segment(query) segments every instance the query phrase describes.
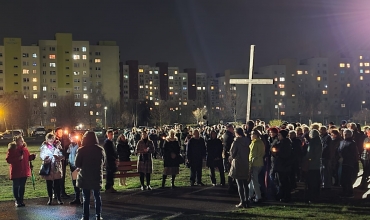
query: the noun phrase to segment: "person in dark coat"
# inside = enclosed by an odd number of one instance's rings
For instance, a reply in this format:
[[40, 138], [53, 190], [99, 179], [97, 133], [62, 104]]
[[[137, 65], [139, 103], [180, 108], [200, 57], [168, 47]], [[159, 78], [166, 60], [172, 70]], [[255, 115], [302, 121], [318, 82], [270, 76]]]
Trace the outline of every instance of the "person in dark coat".
[[[117, 145], [116, 147], [119, 161], [121, 162], [130, 161], [131, 151], [128, 141], [126, 138], [127, 137], [123, 134], [121, 134], [117, 139]], [[125, 186], [127, 186], [125, 177], [121, 178], [120, 179], [120, 185]]]
[[84, 134], [82, 141], [82, 147], [77, 150], [75, 161], [75, 165], [79, 172], [77, 176], [77, 181], [76, 186], [82, 189], [83, 197], [83, 216], [82, 220], [89, 220], [90, 198], [90, 193], [92, 190], [95, 200], [95, 205], [96, 219], [101, 219], [102, 205], [102, 199], [101, 201], [100, 191], [102, 187], [103, 173], [103, 169], [106, 158], [104, 149], [98, 145], [98, 139], [93, 131], [89, 131]]
[[356, 170], [358, 170], [358, 159], [359, 159], [357, 146], [352, 137], [353, 135], [352, 131], [346, 128], [343, 132], [344, 140], [342, 141], [338, 150], [339, 156], [340, 154], [339, 163], [341, 164], [342, 168], [341, 179], [341, 183], [343, 191], [341, 197], [346, 198], [353, 198], [353, 180], [357, 178], [357, 174]]
[[300, 172], [302, 156], [302, 141], [299, 139], [297, 137], [296, 131], [292, 130], [290, 131], [289, 132], [289, 139], [291, 140], [292, 144], [292, 154], [293, 160], [292, 167], [292, 171], [290, 176], [291, 184], [292, 189], [296, 189], [297, 187], [296, 181], [300, 179]]
[[217, 138], [217, 134], [214, 130], [212, 131], [211, 132], [211, 137], [207, 142], [206, 151], [207, 149], [207, 158], [206, 163], [207, 167], [209, 167], [210, 171], [210, 175], [211, 181], [214, 187], [216, 184], [215, 171], [215, 167], [219, 169], [220, 175], [221, 183], [220, 181], [221, 186], [225, 186], [225, 177], [223, 164], [222, 157], [223, 146], [221, 140]]
[[164, 148], [163, 146], [164, 153], [163, 157], [164, 163], [164, 169], [162, 179], [162, 188], [164, 188], [167, 175], [171, 175], [172, 176], [171, 183], [171, 187], [174, 188], [176, 187], [174, 183], [177, 174], [179, 174], [179, 167], [180, 147], [180, 143], [175, 135], [175, 130], [170, 130], [169, 135], [166, 139], [164, 143]]
[[[229, 159], [231, 146], [234, 141], [235, 136], [234, 133], [234, 128], [232, 124], [227, 124], [229, 125], [226, 125], [227, 130], [223, 136], [223, 154], [224, 162], [223, 160], [224, 166], [224, 168], [225, 172], [229, 172], [230, 166], [230, 164]], [[233, 192], [235, 188], [233, 188], [233, 178], [229, 176], [228, 177], [229, 192]]]
[[334, 178], [334, 184], [335, 186], [339, 186], [339, 179], [338, 170], [339, 164], [338, 162], [339, 158], [338, 149], [342, 140], [341, 136], [338, 130], [336, 129], [331, 129], [331, 136], [332, 140], [330, 144], [331, 158], [332, 166], [331, 164], [332, 169], [332, 173]]
[[[152, 190], [151, 185], [150, 187], [151, 173], [153, 172], [153, 168], [152, 153], [154, 153], [154, 146], [152, 141], [150, 140], [146, 131], [142, 131], [142, 135], [141, 139], [137, 144], [135, 152], [138, 154], [138, 160], [137, 165], [138, 171], [140, 175], [141, 190]], [[146, 178], [147, 186], [144, 185], [144, 178]]]
[[117, 167], [118, 157], [115, 145], [113, 142], [113, 137], [114, 135], [112, 130], [108, 130], [107, 133], [107, 138], [105, 141], [103, 146], [106, 154], [106, 179], [105, 192], [107, 192], [112, 193], [117, 192], [114, 188], [114, 174], [117, 170]]
[[322, 126], [319, 131], [322, 147], [321, 167], [320, 168], [321, 177], [321, 181], [323, 189], [331, 189], [332, 183], [332, 178], [331, 157], [331, 152], [330, 147], [332, 139], [331, 138], [328, 134], [327, 131], [326, 127]]
[[288, 130], [280, 130], [278, 136], [279, 141], [276, 146], [272, 148], [272, 154], [274, 158], [274, 168], [277, 173], [277, 177], [279, 184], [279, 190], [277, 198], [284, 202], [289, 202], [291, 198], [290, 175], [292, 163], [292, 150], [291, 141], [287, 138], [288, 134]]
[[279, 190], [279, 184], [277, 184], [276, 177], [276, 171], [274, 168], [274, 162], [275, 156], [274, 158], [272, 148], [277, 145], [278, 141], [279, 141], [278, 136], [279, 130], [275, 127], [271, 127], [273, 128], [269, 128], [269, 135], [268, 142], [269, 146], [268, 151], [268, 157], [266, 158], [267, 162], [267, 169], [269, 177], [269, 182], [268, 187], [270, 190], [269, 198], [275, 197]]
[[68, 136], [68, 130], [62, 131], [64, 130], [60, 127], [59, 127], [55, 129], [55, 137], [56, 141], [59, 141], [62, 148], [61, 151], [65, 159], [61, 161], [62, 165], [62, 178], [60, 181], [61, 198], [69, 198], [70, 196], [66, 193], [65, 188], [65, 184], [66, 168], [68, 161], [69, 156], [67, 152], [68, 149], [71, 142]]
[[199, 186], [204, 186], [204, 185], [201, 180], [202, 176], [202, 171], [203, 159], [205, 159], [206, 153], [206, 148], [204, 139], [199, 136], [199, 131], [194, 129], [193, 136], [188, 142], [187, 145], [187, 151], [186, 149], [188, 163], [190, 167], [191, 172], [190, 179], [191, 186], [195, 186], [195, 181]]
[[152, 129], [152, 131], [150, 135], [149, 134], [149, 139], [152, 140], [155, 150], [153, 154], [153, 158], [155, 158], [156, 160], [157, 156], [157, 152], [159, 152], [158, 145], [159, 138], [155, 129]]

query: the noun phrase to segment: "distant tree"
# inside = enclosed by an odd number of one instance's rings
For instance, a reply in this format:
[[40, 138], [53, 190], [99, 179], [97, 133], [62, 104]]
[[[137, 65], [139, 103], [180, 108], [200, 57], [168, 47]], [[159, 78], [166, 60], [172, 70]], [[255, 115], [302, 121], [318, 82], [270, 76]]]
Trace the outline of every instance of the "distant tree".
[[236, 122], [238, 118], [241, 118], [245, 116], [246, 110], [245, 111], [246, 104], [245, 97], [243, 100], [242, 95], [233, 90], [229, 90], [231, 91], [226, 91], [223, 98], [220, 103], [221, 109], [221, 116], [224, 121], [231, 121]]
[[73, 95], [71, 94], [72, 95], [59, 96], [56, 101], [56, 105], [57, 106], [52, 109], [53, 110], [52, 115], [54, 115], [56, 120], [56, 126], [68, 127], [68, 128], [72, 129], [79, 124], [83, 122], [83, 117], [81, 117], [83, 114], [83, 107], [79, 106], [75, 106], [75, 100]]
[[32, 113], [33, 113], [32, 109], [31, 100], [21, 93], [5, 93], [0, 100], [1, 114], [2, 119], [4, 123], [4, 128], [8, 129], [22, 128], [26, 132], [30, 123], [31, 125]]
[[274, 119], [269, 121], [269, 125], [273, 127], [277, 127], [281, 126], [282, 122], [282, 120], [278, 119]]
[[151, 123], [156, 126], [161, 126], [165, 124], [169, 124], [170, 122], [170, 116], [169, 107], [170, 103], [166, 101], [162, 100], [161, 100], [157, 102], [158, 104], [159, 105], [155, 105], [153, 102], [150, 108], [151, 109], [150, 112]]
[[196, 120], [197, 124], [199, 124], [199, 122], [203, 121], [203, 115], [204, 117], [207, 113], [207, 108], [203, 108], [205, 107], [201, 108], [198, 108], [192, 112], [194, 117]]

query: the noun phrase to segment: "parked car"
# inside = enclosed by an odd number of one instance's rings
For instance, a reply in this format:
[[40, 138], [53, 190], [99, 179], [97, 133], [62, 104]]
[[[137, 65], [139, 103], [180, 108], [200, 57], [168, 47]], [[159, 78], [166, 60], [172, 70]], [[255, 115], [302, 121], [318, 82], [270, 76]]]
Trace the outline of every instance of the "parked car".
[[37, 128], [33, 131], [33, 132], [32, 136], [37, 137], [45, 137], [46, 133], [46, 131], [44, 127], [39, 127]]
[[19, 136], [19, 135], [23, 136], [23, 130], [21, 129], [17, 129], [13, 130], [7, 130], [1, 134], [0, 135], [0, 139], [13, 139], [14, 136]]

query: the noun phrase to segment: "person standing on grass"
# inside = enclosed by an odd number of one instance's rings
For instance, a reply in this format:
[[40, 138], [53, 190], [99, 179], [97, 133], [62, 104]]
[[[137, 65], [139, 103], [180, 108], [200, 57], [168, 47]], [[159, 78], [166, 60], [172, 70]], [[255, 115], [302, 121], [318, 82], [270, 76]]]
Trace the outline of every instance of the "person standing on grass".
[[[154, 146], [152, 141], [148, 138], [148, 133], [144, 130], [143, 129], [141, 140], [138, 141], [135, 152], [139, 155], [138, 156], [137, 168], [140, 175], [141, 190], [152, 190], [150, 183], [151, 173], [153, 172], [153, 168], [152, 153], [154, 153]], [[146, 180], [147, 186], [144, 185], [144, 177], [146, 177]]]
[[[131, 152], [130, 147], [125, 135], [123, 134], [121, 134], [117, 139], [117, 147], [116, 145], [118, 157], [120, 162], [129, 161], [130, 161]], [[120, 179], [120, 185], [123, 186], [127, 186], [126, 179], [125, 177], [121, 178]], [[122, 173], [124, 173], [123, 171]]]
[[6, 160], [10, 165], [9, 170], [10, 178], [13, 182], [13, 193], [15, 200], [15, 207], [25, 207], [24, 201], [25, 185], [27, 178], [31, 176], [30, 163], [28, 163], [36, 158], [36, 154], [30, 154], [26, 144], [24, 141], [22, 136], [15, 136], [14, 141], [8, 144], [8, 150]]
[[49, 198], [47, 205], [51, 205], [53, 197], [53, 190], [59, 205], [62, 205], [63, 203], [61, 200], [61, 192], [60, 187], [62, 176], [63, 178], [62, 160], [64, 160], [64, 157], [61, 151], [62, 147], [59, 141], [55, 140], [55, 135], [51, 133], [46, 135], [46, 141], [42, 143], [40, 150], [40, 157], [43, 163], [51, 163], [50, 175], [44, 176], [41, 177], [46, 180], [48, 196]]
[[[252, 141], [250, 145], [249, 146], [250, 150], [249, 157], [249, 166], [251, 174], [251, 180], [249, 184], [249, 200], [254, 202], [255, 203], [259, 203], [262, 198], [261, 195], [260, 185], [259, 180], [259, 174], [261, 171], [263, 167], [263, 161], [265, 153], [265, 146], [261, 138], [262, 133], [258, 130], [253, 130], [251, 133]], [[254, 193], [255, 195], [254, 200], [253, 197]]]
[[210, 176], [212, 183], [213, 186], [216, 186], [215, 168], [218, 168], [218, 170], [220, 174], [220, 182], [221, 186], [225, 186], [225, 176], [223, 163], [222, 156], [223, 149], [223, 145], [221, 140], [217, 138], [217, 134], [216, 131], [212, 130], [210, 135], [210, 139], [207, 142], [207, 158], [206, 162], [208, 167], [209, 167], [210, 172]]
[[95, 133], [93, 131], [89, 131], [84, 134], [82, 141], [82, 147], [77, 150], [75, 161], [75, 165], [79, 171], [77, 178], [77, 182], [76, 186], [82, 189], [83, 197], [83, 216], [81, 220], [89, 220], [90, 198], [90, 193], [92, 190], [95, 200], [95, 204], [96, 220], [101, 220], [102, 206], [102, 202], [100, 194], [100, 191], [102, 187], [103, 173], [103, 169], [106, 158], [104, 149], [98, 145], [99, 143]]
[[67, 149], [69, 148], [70, 142], [68, 135], [69, 134], [65, 134], [62, 128], [59, 127], [55, 129], [55, 139], [60, 142], [61, 149], [60, 150], [65, 159], [61, 161], [62, 167], [62, 177], [60, 181], [60, 185], [61, 195], [62, 198], [69, 198], [70, 196], [66, 193], [65, 188], [65, 181], [66, 171], [66, 167], [68, 163], [68, 156]]
[[245, 137], [244, 132], [242, 128], [236, 128], [236, 136], [235, 140], [232, 144], [230, 149], [230, 153], [229, 160], [231, 165], [229, 173], [229, 176], [236, 180], [239, 195], [240, 199], [240, 203], [235, 207], [240, 208], [244, 208], [249, 207], [249, 202], [247, 199], [248, 188], [248, 184], [250, 180], [249, 161], [249, 156], [250, 150], [247, 138]]
[[164, 163], [164, 167], [162, 179], [162, 189], [163, 187], [164, 189], [167, 176], [167, 175], [171, 175], [172, 176], [171, 183], [171, 187], [174, 188], [176, 187], [174, 183], [177, 174], [179, 174], [179, 167], [180, 147], [180, 143], [175, 135], [175, 131], [174, 130], [170, 130], [169, 135], [166, 139], [164, 143], [163, 149], [164, 153], [163, 157]]
[[[70, 136], [71, 142], [71, 143], [67, 151], [67, 152], [69, 155], [69, 162], [71, 175], [77, 168], [75, 164], [75, 160], [77, 151], [80, 146], [80, 142], [78, 134], [74, 133], [71, 133], [71, 138]], [[69, 203], [72, 205], [80, 205], [82, 204], [80, 198], [81, 198], [80, 194], [81, 194], [80, 190], [81, 189], [76, 186], [76, 180], [73, 180], [72, 178], [72, 182], [74, 189], [75, 195], [75, 199]]]
[[191, 186], [194, 186], [196, 181], [198, 186], [204, 186], [204, 185], [201, 180], [202, 176], [202, 172], [203, 160], [205, 159], [206, 153], [206, 148], [204, 139], [199, 136], [199, 132], [196, 128], [193, 133], [193, 137], [188, 141], [186, 153], [187, 153], [187, 158], [190, 168], [191, 172], [190, 179]]
[[113, 130], [108, 130], [107, 133], [107, 138], [104, 142], [103, 146], [105, 151], [106, 157], [106, 179], [105, 192], [112, 193], [118, 192], [114, 189], [114, 174], [117, 170], [117, 167], [118, 157], [115, 145], [113, 142], [113, 136], [114, 138]]

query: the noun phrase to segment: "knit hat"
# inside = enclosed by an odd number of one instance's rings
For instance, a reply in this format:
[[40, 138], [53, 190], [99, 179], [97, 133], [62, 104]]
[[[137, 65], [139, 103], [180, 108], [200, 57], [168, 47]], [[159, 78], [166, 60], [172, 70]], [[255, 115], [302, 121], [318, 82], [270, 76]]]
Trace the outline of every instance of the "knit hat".
[[286, 130], [280, 130], [279, 132], [283, 138], [286, 138], [287, 137], [289, 132]]

